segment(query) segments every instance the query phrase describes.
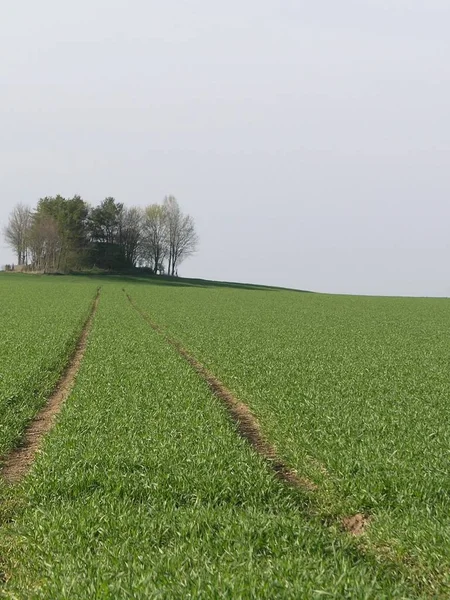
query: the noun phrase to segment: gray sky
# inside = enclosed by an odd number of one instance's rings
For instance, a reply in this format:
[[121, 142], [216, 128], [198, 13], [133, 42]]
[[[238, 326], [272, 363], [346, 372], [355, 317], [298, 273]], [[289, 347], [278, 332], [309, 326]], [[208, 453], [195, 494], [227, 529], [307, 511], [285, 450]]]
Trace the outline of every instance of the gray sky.
[[[40, 196], [78, 194], [94, 205], [110, 194], [128, 205], [146, 205], [172, 193], [195, 219], [202, 242], [197, 255], [182, 265], [179, 275], [279, 285], [330, 292], [413, 295], [450, 295], [450, 3], [446, 0], [233, 0], [222, 2], [202, 0], [80, 0], [76, 2], [18, 0], [3, 4], [0, 17], [0, 227], [16, 202], [34, 205]], [[0, 238], [0, 265], [14, 259]]]

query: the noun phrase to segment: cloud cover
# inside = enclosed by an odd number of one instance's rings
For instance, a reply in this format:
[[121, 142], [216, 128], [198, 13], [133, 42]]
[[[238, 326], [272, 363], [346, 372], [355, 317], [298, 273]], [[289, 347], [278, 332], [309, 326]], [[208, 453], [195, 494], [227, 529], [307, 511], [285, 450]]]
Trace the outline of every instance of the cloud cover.
[[[327, 292], [402, 295], [450, 295], [448, 276], [450, 197], [449, 162], [450, 154], [449, 3], [442, 1], [397, 0], [237, 1], [216, 4], [205, 0], [129, 1], [79, 0], [75, 5], [46, 0], [37, 4], [27, 0], [11, 4], [0, 23], [0, 113], [3, 121], [0, 142], [0, 227], [18, 201], [34, 205], [40, 196], [78, 194], [94, 205], [110, 194], [126, 204], [142, 206], [174, 193], [184, 209], [195, 217], [201, 241], [198, 254], [180, 267], [181, 275], [288, 286]], [[14, 258], [0, 240], [0, 265]]]

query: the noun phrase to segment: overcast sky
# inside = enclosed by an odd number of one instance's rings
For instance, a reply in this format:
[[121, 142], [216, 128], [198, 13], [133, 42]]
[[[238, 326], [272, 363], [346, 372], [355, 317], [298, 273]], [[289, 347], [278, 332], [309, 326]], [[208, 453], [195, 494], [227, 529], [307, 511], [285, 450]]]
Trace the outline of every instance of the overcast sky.
[[[327, 292], [400, 295], [450, 295], [450, 1], [440, 0], [229, 0], [220, 3], [209, 0], [79, 0], [75, 2], [19, 0], [2, 5], [0, 20], [0, 228], [17, 202], [34, 205], [40, 196], [79, 194], [92, 205], [109, 195], [128, 205], [145, 205], [175, 194], [183, 209], [195, 218], [201, 241], [198, 254], [181, 265], [179, 275], [286, 286]], [[14, 259], [0, 238], [0, 265]]]

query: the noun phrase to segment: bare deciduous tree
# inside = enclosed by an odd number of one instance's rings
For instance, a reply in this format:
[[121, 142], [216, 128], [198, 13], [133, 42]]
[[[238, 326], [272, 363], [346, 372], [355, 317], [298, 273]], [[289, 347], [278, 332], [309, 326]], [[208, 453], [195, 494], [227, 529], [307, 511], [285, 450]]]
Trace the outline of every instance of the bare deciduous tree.
[[168, 252], [167, 224], [166, 213], [163, 206], [156, 204], [148, 206], [145, 210], [142, 231], [142, 238], [141, 257], [153, 270], [155, 274], [163, 270], [163, 263], [167, 256]]
[[168, 245], [168, 258], [169, 262], [168, 267], [168, 274], [175, 275], [178, 265], [186, 258], [195, 252], [198, 242], [198, 237], [195, 231], [195, 226], [193, 218], [189, 215], [184, 216], [174, 196], [169, 196], [164, 199], [163, 208], [166, 214]]
[[31, 225], [32, 227], [32, 216], [29, 208], [20, 204], [13, 209], [7, 225], [4, 230], [5, 239], [8, 244], [14, 251], [17, 255], [18, 263], [20, 265], [26, 265], [28, 261], [28, 241]]
[[138, 257], [140, 242], [141, 244], [141, 237], [143, 218], [142, 210], [134, 207], [130, 208], [125, 208], [124, 206], [119, 215], [119, 238], [123, 251], [126, 264], [130, 266], [134, 266]]
[[60, 233], [57, 221], [52, 217], [45, 215], [34, 219], [33, 225], [31, 228], [29, 238], [29, 246], [33, 268], [37, 270], [50, 271], [54, 271], [58, 268], [62, 245]]

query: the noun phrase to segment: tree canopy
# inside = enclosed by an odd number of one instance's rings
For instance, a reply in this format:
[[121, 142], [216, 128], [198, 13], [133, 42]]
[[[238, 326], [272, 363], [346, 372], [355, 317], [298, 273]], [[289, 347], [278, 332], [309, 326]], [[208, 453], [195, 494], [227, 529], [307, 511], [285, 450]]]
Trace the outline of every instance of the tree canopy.
[[90, 207], [78, 194], [69, 199], [58, 195], [41, 198], [34, 210], [18, 204], [12, 212], [4, 232], [5, 239], [17, 256], [17, 263], [33, 270], [54, 271], [65, 271], [97, 267], [102, 269], [119, 270], [140, 266], [149, 268], [155, 273], [177, 274], [177, 268], [183, 260], [194, 253], [198, 244], [198, 238], [192, 217], [183, 213], [176, 199], [168, 195], [161, 204], [150, 204], [146, 208], [128, 207], [108, 196], [98, 206]]

